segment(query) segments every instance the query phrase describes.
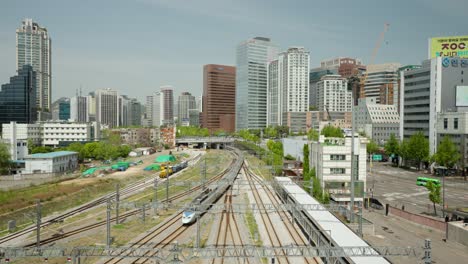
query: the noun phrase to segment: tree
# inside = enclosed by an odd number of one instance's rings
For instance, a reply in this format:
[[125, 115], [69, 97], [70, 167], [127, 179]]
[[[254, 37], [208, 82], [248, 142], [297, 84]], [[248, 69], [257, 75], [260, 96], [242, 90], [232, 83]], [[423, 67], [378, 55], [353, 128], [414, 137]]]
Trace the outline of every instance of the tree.
[[342, 138], [344, 137], [343, 130], [342, 132], [341, 128], [332, 126], [333, 125], [328, 125], [324, 127], [321, 132], [321, 135], [323, 135], [326, 137], [335, 137]]
[[308, 144], [304, 144], [303, 149], [303, 155], [304, 159], [303, 164], [303, 172], [309, 172], [309, 148]]
[[388, 155], [392, 155], [398, 154], [399, 150], [399, 143], [394, 134], [392, 132], [389, 139], [384, 146], [385, 153]]
[[277, 138], [278, 136], [278, 132], [274, 127], [270, 126], [264, 129], [264, 137], [267, 138]]
[[79, 160], [83, 160], [85, 156], [84, 149], [84, 145], [78, 142], [75, 142], [68, 145], [67, 150], [77, 152], [79, 153], [78, 158], [79, 156]]
[[0, 172], [1, 174], [8, 173], [9, 170], [11, 165], [11, 158], [8, 146], [7, 145], [7, 144], [0, 142]]
[[314, 129], [310, 129], [307, 135], [309, 140], [318, 141], [319, 139], [319, 133]]
[[286, 160], [295, 160], [295, 159], [292, 155], [288, 154], [284, 157]]
[[428, 188], [429, 194], [429, 199], [432, 203], [433, 201], [434, 214], [437, 215], [436, 208], [435, 204], [439, 204], [441, 203], [440, 188], [441, 188], [439, 184], [435, 184], [432, 182], [427, 182], [426, 185], [427, 190]]
[[31, 154], [42, 153], [46, 153], [53, 152], [53, 149], [51, 147], [45, 146], [36, 146], [32, 148]]
[[275, 129], [276, 129], [279, 136], [282, 137], [284, 135], [289, 135], [289, 127], [287, 126], [276, 126]]
[[377, 152], [379, 148], [377, 144], [376, 144], [374, 140], [371, 139], [367, 145], [367, 152], [368, 154], [372, 154]]
[[398, 151], [398, 155], [402, 158], [404, 163], [406, 163], [407, 159], [408, 161], [410, 157], [409, 144], [409, 140], [404, 138], [400, 145]]
[[438, 164], [447, 168], [450, 168], [454, 166], [460, 158], [460, 155], [458, 150], [454, 143], [451, 140], [449, 136], [445, 136], [437, 148], [437, 151], [434, 156], [434, 159], [437, 163]]
[[414, 160], [418, 165], [418, 170], [421, 166], [421, 162], [429, 159], [429, 142], [426, 138], [422, 132], [418, 132], [410, 137], [408, 147], [409, 155], [413, 161]]

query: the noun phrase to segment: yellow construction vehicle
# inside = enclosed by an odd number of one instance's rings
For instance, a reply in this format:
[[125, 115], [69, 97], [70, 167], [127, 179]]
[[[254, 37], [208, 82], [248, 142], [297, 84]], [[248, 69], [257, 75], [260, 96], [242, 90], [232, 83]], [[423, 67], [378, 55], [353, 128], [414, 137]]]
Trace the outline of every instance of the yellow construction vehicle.
[[171, 166], [168, 164], [164, 164], [162, 165], [161, 166], [161, 170], [159, 176], [161, 178], [166, 178], [168, 174], [169, 176], [173, 173], [172, 166]]

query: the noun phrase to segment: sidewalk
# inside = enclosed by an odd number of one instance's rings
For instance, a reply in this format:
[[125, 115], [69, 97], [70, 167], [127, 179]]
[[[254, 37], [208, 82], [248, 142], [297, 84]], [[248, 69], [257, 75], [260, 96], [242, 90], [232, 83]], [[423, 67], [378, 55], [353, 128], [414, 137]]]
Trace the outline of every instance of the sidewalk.
[[[468, 247], [457, 243], [448, 241], [444, 243], [445, 234], [437, 230], [414, 224], [408, 221], [395, 216], [384, 216], [384, 210], [373, 211], [364, 210], [363, 216], [374, 223], [375, 229], [375, 236], [368, 235], [363, 238], [373, 246], [388, 246], [405, 247], [409, 246], [422, 249], [425, 239], [430, 239], [432, 247], [432, 259], [433, 263], [465, 263], [468, 258]], [[389, 257], [389, 260], [395, 263], [422, 263], [421, 256], [416, 257]]]

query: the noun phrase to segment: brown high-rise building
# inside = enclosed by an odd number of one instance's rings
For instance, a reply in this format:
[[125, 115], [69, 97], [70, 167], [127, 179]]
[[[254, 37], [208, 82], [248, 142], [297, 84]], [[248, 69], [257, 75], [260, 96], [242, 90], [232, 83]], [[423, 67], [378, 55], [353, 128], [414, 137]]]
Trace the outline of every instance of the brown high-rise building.
[[210, 132], [214, 132], [218, 130], [222, 130], [228, 132], [234, 132], [235, 128], [235, 101], [235, 88], [236, 71], [235, 67], [222, 65], [209, 64], [204, 66], [204, 72], [203, 101], [202, 117], [201, 119], [203, 128], [208, 128]]

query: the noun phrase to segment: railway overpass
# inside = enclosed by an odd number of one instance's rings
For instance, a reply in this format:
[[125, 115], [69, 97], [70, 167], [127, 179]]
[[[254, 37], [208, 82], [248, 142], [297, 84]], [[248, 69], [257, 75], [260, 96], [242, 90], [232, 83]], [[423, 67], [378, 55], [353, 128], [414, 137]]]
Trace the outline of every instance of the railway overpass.
[[229, 145], [231, 145], [234, 143], [235, 139], [234, 137], [182, 137], [180, 138], [176, 138], [176, 144], [177, 146], [184, 145], [196, 145], [200, 148], [213, 148], [217, 149], [224, 148]]

